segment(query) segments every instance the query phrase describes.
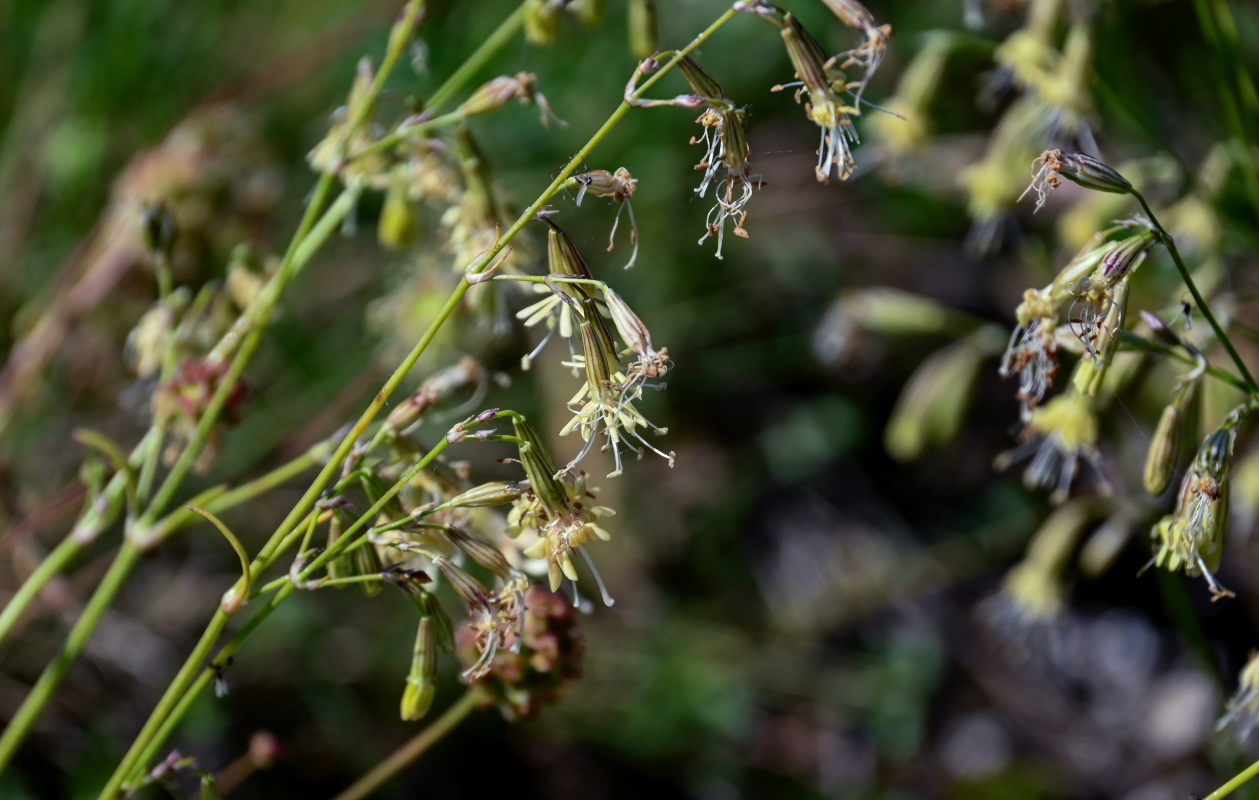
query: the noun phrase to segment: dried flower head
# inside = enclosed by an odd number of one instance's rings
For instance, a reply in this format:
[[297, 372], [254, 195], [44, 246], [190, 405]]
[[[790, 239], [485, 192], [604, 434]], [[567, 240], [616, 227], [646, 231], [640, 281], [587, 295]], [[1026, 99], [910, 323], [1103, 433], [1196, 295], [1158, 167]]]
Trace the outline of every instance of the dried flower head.
[[1027, 289], [1016, 313], [1017, 325], [1012, 334], [999, 369], [1001, 377], [1019, 374], [1019, 386], [1015, 396], [1021, 404], [1021, 418], [1027, 422], [1054, 381], [1058, 369], [1056, 332], [1058, 316], [1058, 304], [1047, 290]]
[[[487, 669], [477, 674], [465, 673], [465, 680], [481, 689], [484, 705], [495, 705], [508, 720], [534, 717], [543, 706], [557, 702], [571, 683], [580, 676], [585, 647], [576, 622], [576, 613], [561, 596], [534, 585], [524, 596], [523, 625], [518, 638], [513, 640], [510, 646], [499, 650]], [[480, 657], [475, 645], [475, 633], [464, 628], [458, 635], [458, 652], [465, 661]]]

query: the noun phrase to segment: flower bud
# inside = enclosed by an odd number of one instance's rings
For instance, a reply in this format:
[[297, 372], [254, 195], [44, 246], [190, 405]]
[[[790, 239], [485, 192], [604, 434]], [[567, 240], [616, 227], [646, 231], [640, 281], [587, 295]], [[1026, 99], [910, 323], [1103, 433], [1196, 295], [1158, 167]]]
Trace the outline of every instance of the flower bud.
[[658, 24], [656, 8], [654, 0], [629, 0], [627, 25], [629, 49], [634, 58], [641, 60], [646, 59], [658, 50]]
[[176, 236], [176, 225], [174, 216], [167, 205], [163, 203], [145, 205], [142, 218], [145, 246], [153, 256], [166, 259], [170, 258]]
[[[460, 112], [466, 115], [471, 116], [489, 113], [503, 107], [514, 98], [520, 95], [521, 87], [521, 80], [519, 76], [511, 76], [503, 75], [495, 78], [482, 85], [470, 95], [459, 108]], [[520, 73], [531, 79], [535, 77], [526, 73]]]
[[822, 0], [839, 20], [849, 27], [859, 30], [874, 28], [876, 24], [876, 20], [869, 10], [856, 0]]
[[975, 378], [984, 355], [966, 340], [940, 350], [924, 361], [906, 383], [889, 420], [884, 436], [885, 446], [889, 454], [901, 461], [913, 461], [928, 447], [949, 441], [957, 432], [962, 422]]
[[378, 223], [377, 234], [380, 245], [387, 250], [401, 249], [414, 241], [418, 226], [418, 218], [407, 195], [406, 185], [398, 184], [388, 188]]
[[524, 24], [526, 36], [530, 42], [543, 46], [549, 45], [558, 33], [560, 3], [550, 0], [526, 0], [524, 11]]
[[499, 481], [482, 484], [466, 491], [447, 501], [441, 505], [448, 507], [477, 508], [498, 506], [509, 503], [522, 495], [529, 488], [520, 482], [511, 482]]
[[567, 504], [564, 488], [555, 478], [556, 469], [549, 452], [534, 429], [523, 416], [513, 417], [513, 424], [518, 443], [519, 456], [529, 482], [531, 491], [538, 499], [549, 514], [559, 516], [565, 512]]
[[708, 98], [723, 98], [724, 94], [721, 87], [710, 74], [706, 71], [691, 57], [687, 56], [678, 62], [678, 67], [687, 82], [695, 94]]
[[1148, 449], [1143, 474], [1145, 488], [1150, 495], [1158, 496], [1166, 490], [1174, 471], [1178, 445], [1180, 414], [1189, 386], [1181, 389], [1176, 398], [1163, 409]]
[[1128, 180], [1115, 170], [1092, 157], [1081, 153], [1068, 153], [1064, 154], [1059, 151], [1052, 151], [1058, 154], [1056, 171], [1064, 177], [1085, 188], [1104, 192], [1125, 194], [1132, 192], [1132, 186]]
[[436, 656], [436, 639], [433, 622], [430, 618], [424, 617], [420, 620], [413, 648], [411, 667], [407, 677], [401, 704], [401, 718], [405, 721], [412, 721], [420, 719], [428, 712], [435, 694]]
[[1153, 231], [1147, 229], [1138, 234], [1115, 243], [1102, 257], [1098, 265], [1106, 286], [1113, 286], [1129, 274], [1139, 266], [1146, 253], [1155, 243], [1157, 239]]
[[443, 556], [439, 556], [434, 559], [434, 563], [450, 584], [454, 590], [469, 607], [487, 607], [489, 603], [489, 593], [479, 581], [464, 569]]
[[[354, 575], [379, 575], [383, 569], [379, 554], [375, 546], [369, 543], [365, 543], [355, 548], [352, 553], [354, 571]], [[369, 596], [374, 596], [380, 592], [382, 586], [377, 582], [364, 582], [360, 584], [364, 593]]]
[[602, 18], [605, 8], [605, 0], [570, 0], [568, 10], [573, 13], [581, 24], [588, 27], [598, 24]]
[[454, 544], [478, 565], [500, 578], [507, 578], [513, 573], [513, 569], [505, 557], [499, 550], [459, 529], [451, 527], [447, 531], [447, 535]]

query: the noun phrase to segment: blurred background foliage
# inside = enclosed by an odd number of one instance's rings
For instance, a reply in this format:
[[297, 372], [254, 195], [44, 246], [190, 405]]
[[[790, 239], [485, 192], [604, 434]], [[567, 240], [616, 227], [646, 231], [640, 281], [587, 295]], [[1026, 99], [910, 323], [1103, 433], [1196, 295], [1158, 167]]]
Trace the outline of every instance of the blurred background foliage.
[[[978, 258], [963, 247], [971, 223], [957, 175], [980, 157], [1004, 101], [984, 102], [996, 45], [1025, 19], [1021, 2], [985, 3], [983, 24], [967, 31], [961, 1], [883, 0], [869, 7], [897, 32], [866, 97], [888, 99], [915, 55], [944, 31], [955, 40], [926, 109], [927, 147], [911, 157], [894, 151], [866, 112], [855, 178], [822, 186], [811, 177], [816, 133], [788, 93], [769, 91], [792, 73], [774, 30], [751, 18], [735, 19], [697, 57], [745, 112], [753, 165], [766, 182], [749, 207], [749, 239], [696, 246], [708, 204], [694, 196], [693, 111], [637, 110], [593, 153], [589, 169], [628, 166], [639, 181], [634, 201], [642, 245], [636, 268], [622, 273], [625, 244], [605, 255], [610, 204], [555, 202], [595, 273], [618, 287], [677, 361], [666, 391], [645, 401], [647, 415], [668, 427], [678, 467], [646, 459], [599, 496], [620, 511], [600, 565], [618, 603], [581, 620], [588, 645], [583, 680], [538, 720], [510, 726], [490, 711], [474, 717], [381, 794], [441, 798], [503, 792], [528, 797], [1171, 798], [1209, 790], [1254, 755], [1212, 729], [1257, 631], [1259, 564], [1244, 535], [1232, 543], [1221, 574], [1239, 599], [1212, 605], [1199, 582], [1159, 572], [1135, 577], [1148, 555], [1143, 525], [1106, 575], [1075, 579], [1066, 612], [1016, 648], [982, 611], [1049, 507], [991, 464], [1019, 427], [1012, 387], [985, 361], [954, 438], [903, 464], [886, 454], [883, 431], [906, 379], [949, 338], [860, 336], [828, 348], [827, 312], [843, 291], [880, 284], [924, 295], [1007, 329], [1023, 288], [1043, 284], [1076, 248], [1054, 225], [1086, 194], [1065, 189], [1034, 219], [1029, 206], [1013, 210], [992, 253]], [[398, 2], [329, 0], [203, 3], [7, 0], [0, 7], [0, 352], [9, 353], [51, 307], [62, 315], [39, 371], [2, 386], [8, 411], [0, 452], [0, 589], [9, 592], [66, 530], [80, 499], [73, 428], [92, 427], [135, 442], [147, 423], [122, 357], [127, 334], [155, 296], [137, 244], [110, 239], [111, 221], [134, 199], [165, 196], [180, 209], [179, 284], [220, 280], [243, 242], [258, 262], [283, 248], [313, 179], [304, 156], [323, 136], [363, 54], [379, 55]], [[265, 729], [279, 741], [280, 757], [231, 796], [303, 796], [347, 784], [418, 729], [396, 717], [415, 615], [402, 595], [316, 592], [287, 604], [235, 660], [223, 699], [203, 698], [173, 743], [208, 769], [228, 765]], [[330, 434], [364, 405], [445, 293], [412, 294], [422, 259], [376, 245], [380, 198], [367, 197], [345, 231], [292, 289], [247, 380], [251, 394], [202, 486], [271, 466]], [[236, 571], [234, 556], [203, 525], [175, 538], [146, 560], [0, 786], [5, 798], [93, 795], [147, 714]], [[1232, 136], [1216, 74], [1222, 57], [1204, 36], [1195, 3], [1122, 1], [1068, 4], [1089, 18], [1094, 47], [1092, 128], [1108, 164], [1159, 156], [1163, 176], [1146, 184], [1161, 208], [1184, 196], [1215, 144]], [[623, 3], [612, 2], [598, 28], [565, 23], [550, 48], [514, 41], [480, 77], [530, 71], [567, 127], [540, 127], [535, 108], [512, 106], [470, 124], [515, 214], [618, 103], [634, 62], [627, 49]], [[530, 338], [462, 320], [445, 331], [410, 383], [470, 352], [511, 379], [485, 402], [530, 412], [554, 435], [572, 386], [550, 362], [519, 372]], [[400, 111], [445, 78], [515, 5], [507, 0], [432, 2], [409, 65], [394, 76], [383, 106]], [[10, 715], [105, 567], [116, 533], [54, 585], [0, 657], [0, 717]], [[1257, 210], [1233, 175], [1210, 204], [1239, 317], [1251, 310]], [[1133, 487], [1163, 396], [1156, 388], [1125, 391], [1102, 422], [1106, 454]], [[661, 47], [681, 46], [723, 9], [720, 1], [660, 3]], [[254, 548], [298, 496], [297, 485], [224, 518]], [[833, 52], [853, 38], [819, 2], [785, 2]], [[1242, 69], [1259, 67], [1259, 8], [1234, 3]], [[1159, 256], [1142, 273], [1155, 286], [1175, 286], [1171, 263]], [[448, 664], [437, 705], [460, 691]], [[421, 215], [419, 249], [438, 222]], [[478, 453], [480, 474], [506, 472]], [[676, 75], [659, 95], [684, 91]], [[1007, 175], [1016, 192], [1028, 175]]]

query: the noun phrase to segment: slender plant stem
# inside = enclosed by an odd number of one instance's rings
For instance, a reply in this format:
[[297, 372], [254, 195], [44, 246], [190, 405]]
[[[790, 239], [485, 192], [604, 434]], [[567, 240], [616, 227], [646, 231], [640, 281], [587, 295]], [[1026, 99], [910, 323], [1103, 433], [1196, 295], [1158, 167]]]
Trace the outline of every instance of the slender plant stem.
[[[188, 501], [214, 514], [229, 510], [258, 497], [280, 486], [316, 465], [322, 460], [321, 455], [322, 445], [317, 447], [257, 478], [228, 491], [213, 494], [203, 500], [200, 496]], [[202, 519], [184, 506], [154, 524], [154, 538], [163, 539], [176, 531], [198, 522]]]
[[79, 619], [75, 623], [58, 655], [49, 663], [16, 712], [0, 737], [0, 773], [4, 770], [70, 668], [78, 659], [92, 633], [115, 596], [121, 588], [140, 555], [138, 548], [124, 542], [97, 590], [92, 596]]
[[436, 111], [445, 104], [509, 41], [513, 38], [523, 24], [525, 3], [521, 3], [515, 11], [507, 17], [449, 77], [433, 92], [428, 101], [427, 108], [431, 111]]
[[[500, 237], [495, 243], [470, 264], [441, 310], [412, 350], [396, 369], [345, 437], [307, 491], [282, 522], [255, 561], [257, 568], [267, 555], [274, 561], [281, 541], [295, 539], [290, 536], [331, 480], [357, 440], [422, 354], [470, 287], [468, 276], [480, 275], [577, 169], [593, 149], [633, 106], [624, 100], [537, 198]], [[185, 708], [192, 704], [188, 694], [194, 695], [206, 684], [206, 680], [193, 680], [197, 670], [225, 625], [227, 617], [220, 612], [216, 613], [199, 641], [99, 797], [112, 800], [130, 774], [147, 761], [162, 743], [155, 734], [174, 731], [167, 719], [176, 708]], [[637, 98], [712, 34], [733, 17], [736, 12], [730, 8], [639, 86], [632, 99]], [[294, 590], [291, 583], [279, 590], [268, 605], [258, 611], [238, 636], [241, 640]], [[303, 577], [339, 555], [351, 543], [352, 529], [345, 532], [335, 545], [310, 563], [302, 572]], [[400, 489], [400, 481], [376, 503], [356, 524], [361, 526]], [[445, 444], [444, 439], [413, 469], [417, 471], [439, 452]], [[225, 647], [214, 663], [229, 651]]]
[[336, 800], [364, 800], [430, 748], [461, 723], [479, 705], [479, 693], [475, 690], [470, 690], [422, 731], [333, 799]]
[[[45, 558], [27, 578], [0, 614], [0, 643], [4, 640], [47, 584], [58, 574], [65, 569], [78, 553], [95, 539], [99, 532], [111, 523], [121, 508], [128, 481], [125, 471], [117, 471], [96, 499], [89, 500], [88, 506], [69, 533]], [[158, 432], [152, 429], [136, 447], [129, 462], [132, 466], [136, 465]]]
[[1207, 796], [1202, 800], [1220, 800], [1226, 797], [1259, 774], [1259, 761], [1257, 761], [1236, 775]]
[[82, 549], [83, 545], [70, 536], [66, 536], [39, 564], [23, 583], [0, 614], [0, 641], [1, 643], [34, 600], [55, 575], [59, 574]]
[[[1129, 332], [1122, 332], [1121, 337], [1121, 345], [1123, 349], [1131, 351], [1141, 351], [1157, 353], [1174, 359], [1191, 366], [1198, 367], [1198, 362], [1181, 352], [1148, 339]], [[1243, 392], [1249, 393], [1250, 389], [1242, 379], [1224, 370], [1213, 366], [1206, 365], [1203, 372]]]
[[[215, 642], [225, 627], [229, 617], [221, 609], [217, 610], [203, 635], [160, 701], [146, 724], [101, 794], [102, 798], [112, 798], [128, 777], [150, 761], [211, 676], [227, 666], [228, 661], [245, 640], [296, 588], [289, 580], [267, 604], [262, 607], [218, 654], [210, 666], [202, 668]], [[306, 565], [297, 576], [299, 584], [328, 561], [339, 556], [349, 545], [355, 532], [375, 517], [383, 507], [446, 447], [445, 438], [411, 467], [321, 557]], [[260, 554], [249, 568], [253, 575], [266, 569], [284, 549], [278, 546], [269, 554]], [[243, 588], [239, 583], [231, 591], [240, 592]], [[296, 538], [298, 532], [295, 528], [289, 540]]]
[[[141, 552], [158, 542], [144, 535], [153, 519], [178, 488], [200, 450], [226, 401], [228, 392], [260, 344], [264, 327], [259, 325], [251, 329], [197, 426], [196, 432], [139, 520], [131, 526], [125, 541], [110, 570], [92, 595], [83, 613], [60, 650], [26, 698], [0, 740], [0, 773], [30, 729], [65, 674], [77, 659], [99, 620], [137, 563]], [[348, 213], [353, 204], [335, 205], [309, 232], [312, 240], [321, 235], [325, 238], [335, 226], [325, 222]], [[306, 248], [307, 259], [314, 249]], [[293, 263], [302, 264], [295, 256]], [[348, 189], [343, 198], [353, 191]], [[291, 249], [296, 253], [300, 246]]]
[[1201, 294], [1176, 246], [1174, 239], [1162, 226], [1141, 193], [1134, 188], [1130, 191], [1138, 201], [1172, 258], [1183, 281], [1192, 295], [1197, 306], [1212, 329], [1215, 335], [1234, 363], [1246, 384], [1251, 395], [1259, 398], [1259, 386], [1227, 335], [1217, 320], [1206, 300]]

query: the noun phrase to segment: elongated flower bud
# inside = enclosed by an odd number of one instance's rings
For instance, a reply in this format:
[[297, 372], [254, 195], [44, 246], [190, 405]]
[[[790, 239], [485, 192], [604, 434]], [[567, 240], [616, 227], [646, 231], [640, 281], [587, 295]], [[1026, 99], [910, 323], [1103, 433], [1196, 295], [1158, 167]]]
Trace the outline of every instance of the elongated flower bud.
[[391, 250], [401, 249], [414, 241], [418, 227], [418, 218], [408, 198], [406, 186], [400, 184], [391, 187], [387, 191], [377, 227], [378, 241], [383, 248]]
[[1020, 198], [1030, 191], [1037, 194], [1036, 211], [1043, 207], [1049, 193], [1060, 185], [1059, 175], [1085, 188], [1103, 192], [1124, 194], [1131, 193], [1133, 188], [1130, 182], [1114, 169], [1091, 157], [1081, 153], [1064, 153], [1060, 150], [1050, 150], [1042, 153], [1034, 162], [1033, 179]]
[[722, 88], [709, 73], [705, 70], [691, 57], [687, 56], [679, 61], [678, 66], [684, 78], [695, 94], [708, 99], [716, 99], [725, 98]]
[[520, 459], [529, 481], [531, 491], [536, 496], [548, 513], [554, 517], [561, 516], [567, 509], [566, 494], [563, 487], [555, 478], [556, 469], [549, 452], [534, 429], [524, 417], [517, 416], [512, 419], [516, 437], [520, 440], [518, 447]]
[[1169, 484], [1174, 471], [1179, 439], [1180, 415], [1189, 387], [1185, 386], [1177, 395], [1175, 399], [1164, 408], [1150, 442], [1145, 463], [1143, 477], [1146, 491], [1155, 496], [1162, 494]]
[[557, 35], [559, 23], [559, 13], [561, 4], [550, 0], [526, 0], [524, 11], [524, 25], [526, 36], [530, 42], [541, 46], [549, 45]]
[[411, 663], [401, 703], [401, 718], [405, 721], [412, 721], [420, 719], [427, 714], [435, 694], [436, 658], [436, 639], [433, 622], [429, 617], [424, 617], [420, 620], [414, 644]]
[[442, 506], [469, 508], [492, 507], [509, 503], [522, 495], [528, 489], [527, 485], [523, 485], [519, 482], [509, 482], [499, 481], [482, 484], [466, 491], [445, 502]]
[[1157, 239], [1153, 231], [1147, 229], [1137, 235], [1121, 241], [1116, 244], [1102, 256], [1099, 265], [1105, 285], [1113, 286], [1135, 270], [1144, 258], [1146, 252], [1156, 243]]
[[448, 537], [459, 549], [480, 566], [498, 577], [506, 579], [513, 573], [513, 569], [502, 553], [496, 548], [457, 528], [450, 528], [447, 532]]
[[459, 110], [464, 114], [470, 116], [488, 113], [503, 107], [514, 98], [520, 97], [536, 80], [536, 76], [529, 73], [520, 73], [514, 76], [499, 76], [482, 85], [461, 105]]
[[439, 556], [432, 560], [454, 590], [470, 608], [483, 608], [488, 606], [490, 594], [481, 582], [461, 567], [443, 556]]
[[647, 58], [657, 51], [659, 38], [657, 14], [654, 0], [629, 0], [627, 25], [629, 49], [634, 58], [642, 60]]

